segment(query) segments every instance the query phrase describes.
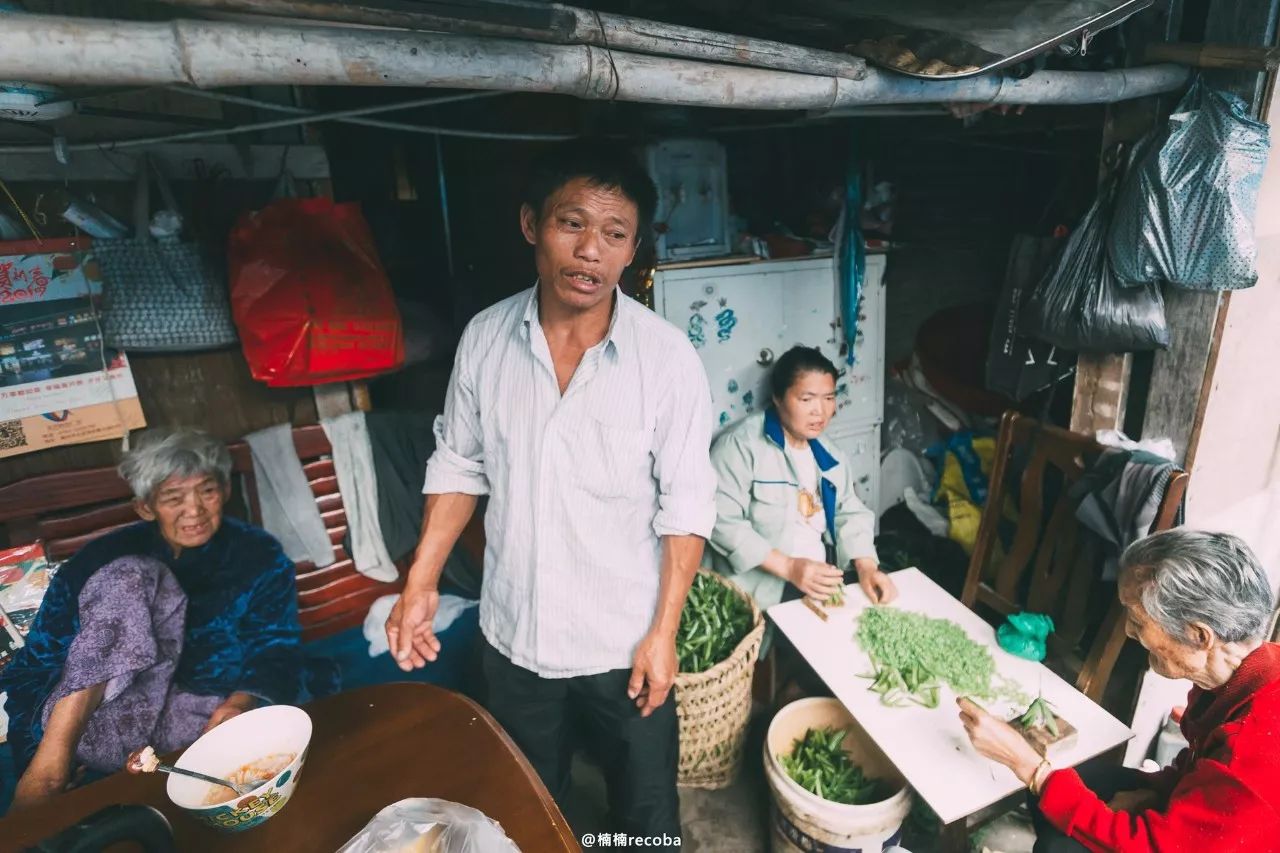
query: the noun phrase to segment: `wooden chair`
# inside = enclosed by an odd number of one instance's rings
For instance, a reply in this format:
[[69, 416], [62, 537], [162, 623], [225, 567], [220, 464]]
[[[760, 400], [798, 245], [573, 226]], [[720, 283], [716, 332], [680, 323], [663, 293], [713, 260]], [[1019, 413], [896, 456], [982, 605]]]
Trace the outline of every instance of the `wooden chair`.
[[[322, 426], [312, 425], [293, 429], [294, 445], [334, 550], [334, 563], [319, 569], [311, 561], [296, 564], [299, 616], [305, 641], [323, 638], [363, 623], [368, 607], [379, 597], [401, 591], [408, 558], [397, 563], [401, 575], [396, 581], [388, 583], [373, 580], [359, 573], [343, 544], [348, 528], [345, 508], [331, 456], [332, 448]], [[249, 447], [246, 443], [238, 442], [227, 446], [232, 456], [234, 473], [243, 478], [243, 493], [252, 523], [260, 524], [261, 512], [258, 502], [256, 478]]]
[[[1099, 704], [1126, 641], [1124, 612], [1113, 590], [1104, 590], [1110, 601], [1097, 597], [1102, 590], [1100, 555], [1087, 544], [1075, 515], [1077, 504], [1067, 492], [1105, 448], [1088, 436], [1044, 424], [1011, 411], [1002, 417], [987, 497], [961, 598], [965, 605], [997, 620], [1023, 610], [1050, 614], [1057, 630], [1049, 637], [1049, 658], [1044, 662]], [[947, 853], [967, 852], [969, 834], [1022, 801], [1021, 793], [943, 828], [940, 848]], [[1173, 526], [1190, 477], [1181, 470], [1171, 477], [1149, 533]], [[1011, 500], [1012, 469], [1014, 456], [1025, 458], [1015, 504], [1017, 513], [1013, 536], [1007, 552], [996, 558], [1007, 500]], [[1088, 629], [1101, 610], [1105, 614], [1085, 651]]]
[[[33, 477], [0, 487], [0, 523], [7, 527], [9, 543], [14, 545], [43, 540], [49, 560], [65, 560], [90, 540], [138, 520], [129, 488], [112, 466], [63, 472]], [[382, 583], [360, 574], [342, 544], [347, 530], [346, 512], [330, 455], [333, 450], [321, 425], [298, 427], [292, 431], [295, 447], [334, 548], [335, 563], [321, 569], [308, 562], [296, 564], [299, 613], [304, 642], [324, 638], [362, 623], [370, 604], [378, 597], [401, 590], [409, 557], [397, 562], [402, 574], [396, 582]], [[233, 474], [243, 478], [243, 495], [250, 523], [261, 524], [254, 470], [248, 444], [238, 442], [227, 445], [233, 460]], [[482, 514], [477, 512], [460, 543], [478, 560], [482, 558], [484, 543]]]
[[[1125, 642], [1123, 607], [1108, 589], [1109, 603], [1097, 598], [1102, 586], [1098, 554], [1087, 544], [1075, 515], [1077, 503], [1068, 496], [1069, 488], [1085, 473], [1087, 464], [1106, 449], [1092, 438], [1038, 422], [1014, 412], [1007, 412], [1002, 419], [986, 502], [961, 601], [976, 611], [988, 610], [999, 619], [1023, 610], [1050, 614], [1057, 627], [1049, 642], [1050, 664], [1095, 702], [1100, 702]], [[1015, 455], [1026, 456], [1017, 497], [1017, 525], [1007, 552], [995, 560], [1007, 497], [1010, 493], [1011, 460]], [[1172, 527], [1190, 479], [1188, 473], [1177, 471], [1169, 481], [1150, 533]], [[1096, 622], [1101, 607], [1106, 611], [1086, 651], [1090, 621]]]

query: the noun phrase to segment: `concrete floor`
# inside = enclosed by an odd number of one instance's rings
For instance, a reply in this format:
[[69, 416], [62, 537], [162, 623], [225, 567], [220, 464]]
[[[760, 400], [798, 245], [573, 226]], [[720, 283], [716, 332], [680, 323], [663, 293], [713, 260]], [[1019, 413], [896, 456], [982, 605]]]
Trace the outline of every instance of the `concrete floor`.
[[[742, 766], [732, 785], [720, 790], [680, 789], [681, 820], [683, 829], [681, 850], [697, 853], [765, 853], [769, 850], [768, 831], [769, 795], [760, 757], [763, 740], [762, 718], [758, 714], [748, 734]], [[580, 755], [573, 765], [573, 786], [570, 803], [566, 805], [566, 816], [577, 834], [612, 831], [608, 825], [604, 780], [597, 767]]]
[[[732, 785], [720, 790], [680, 789], [681, 816], [683, 829], [681, 850], [696, 853], [767, 853], [770, 849], [768, 818], [770, 797], [761, 758], [766, 716], [757, 712], [753, 719], [744, 748], [742, 767]], [[567, 818], [577, 834], [614, 831], [608, 824], [604, 780], [596, 766], [581, 756], [574, 762], [572, 794], [565, 810]], [[1012, 813], [987, 826], [972, 838], [973, 853], [1030, 853], [1034, 838], [1030, 825], [1024, 814]], [[913, 853], [933, 853], [936, 838], [909, 833], [903, 844]]]

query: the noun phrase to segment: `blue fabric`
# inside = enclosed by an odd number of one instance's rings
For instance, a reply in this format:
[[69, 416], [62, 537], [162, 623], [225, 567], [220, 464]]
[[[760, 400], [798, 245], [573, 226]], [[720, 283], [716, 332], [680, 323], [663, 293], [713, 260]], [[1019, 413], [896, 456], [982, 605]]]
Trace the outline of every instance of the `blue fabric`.
[[241, 690], [273, 703], [294, 702], [298, 696], [301, 661], [294, 567], [274, 538], [265, 531], [225, 516], [217, 533], [202, 547], [184, 550], [177, 559], [153, 522], [136, 523], [90, 542], [62, 566], [53, 579], [24, 647], [0, 676], [0, 692], [8, 692], [9, 740], [19, 775], [28, 764], [43, 733], [41, 709], [60, 678], [69, 646], [79, 630], [78, 598], [86, 580], [100, 568], [123, 556], [151, 556], [168, 565], [188, 598], [183, 652], [173, 679], [180, 688], [195, 693], [224, 696]]
[[861, 218], [863, 207], [861, 164], [857, 157], [851, 157], [846, 187], [843, 215], [843, 233], [839, 235], [839, 247], [838, 270], [840, 285], [841, 313], [846, 350], [846, 361], [849, 366], [856, 363], [858, 323], [866, 265], [865, 241], [861, 229]]
[[0, 749], [0, 818], [5, 815], [12, 800], [17, 780], [17, 775], [11, 750], [5, 749]]

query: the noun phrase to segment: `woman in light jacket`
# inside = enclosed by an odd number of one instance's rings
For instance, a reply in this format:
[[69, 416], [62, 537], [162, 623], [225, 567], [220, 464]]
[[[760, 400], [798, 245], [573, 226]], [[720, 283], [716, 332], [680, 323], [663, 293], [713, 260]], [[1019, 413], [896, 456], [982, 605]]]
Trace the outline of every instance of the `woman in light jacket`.
[[717, 520], [709, 545], [711, 565], [750, 593], [762, 610], [784, 600], [806, 596], [822, 602], [838, 591], [848, 570], [872, 603], [888, 603], [897, 595], [892, 579], [880, 569], [874, 546], [875, 514], [855, 496], [853, 471], [838, 449], [819, 440], [836, 411], [836, 368], [818, 349], [796, 346], [779, 358], [771, 375], [772, 406], [726, 428], [714, 441], [710, 455], [718, 477]]

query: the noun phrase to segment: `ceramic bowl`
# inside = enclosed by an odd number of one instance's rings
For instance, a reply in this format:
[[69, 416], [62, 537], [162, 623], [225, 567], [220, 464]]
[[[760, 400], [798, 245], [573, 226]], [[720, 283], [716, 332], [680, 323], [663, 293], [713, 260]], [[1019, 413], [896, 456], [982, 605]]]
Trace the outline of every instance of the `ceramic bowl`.
[[238, 832], [262, 823], [281, 810], [289, 799], [298, 781], [312, 734], [312, 722], [307, 713], [297, 707], [279, 705], [260, 708], [235, 716], [205, 734], [187, 749], [174, 764], [178, 767], [228, 779], [241, 768], [272, 755], [294, 754], [291, 762], [252, 792], [218, 804], [206, 805], [205, 801], [215, 786], [185, 776], [170, 774], [167, 783], [167, 793], [171, 801], [199, 821], [220, 830]]

